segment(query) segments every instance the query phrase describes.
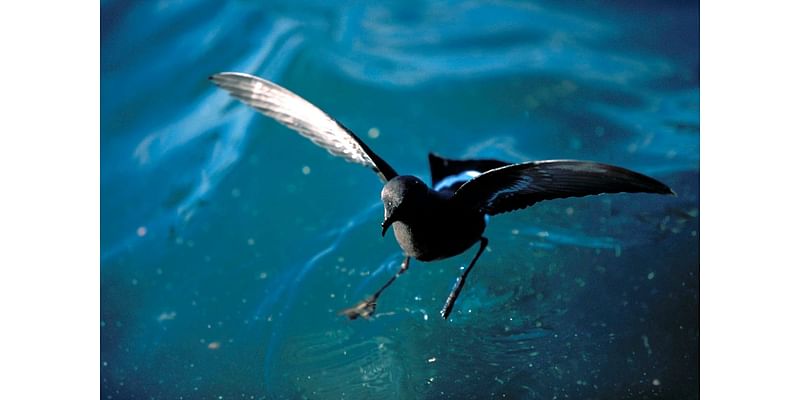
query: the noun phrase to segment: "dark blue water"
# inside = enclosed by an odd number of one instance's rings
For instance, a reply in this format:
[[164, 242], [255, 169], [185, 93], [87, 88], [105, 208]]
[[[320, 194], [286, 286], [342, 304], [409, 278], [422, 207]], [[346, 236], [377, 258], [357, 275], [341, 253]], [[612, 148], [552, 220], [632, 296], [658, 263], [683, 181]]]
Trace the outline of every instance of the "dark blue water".
[[[488, 2], [166, 1], [134, 2], [109, 0], [101, 3], [101, 390], [103, 399], [405, 398], [699, 398], [699, 10], [696, 2]], [[349, 321], [335, 314], [373, 291], [399, 267], [402, 255], [392, 237], [380, 238], [379, 182], [370, 170], [334, 158], [278, 124], [234, 102], [206, 80], [210, 73], [241, 70], [274, 80], [314, 102], [356, 132], [399, 171], [428, 179], [427, 151], [450, 157], [490, 157], [513, 161], [556, 158], [588, 159], [616, 164], [650, 174], [671, 186], [679, 197], [623, 194], [546, 202], [526, 210], [492, 218], [487, 233], [491, 245], [474, 270], [449, 322], [437, 315], [460, 269], [476, 250], [446, 261], [414, 264], [381, 298], [376, 319]]]

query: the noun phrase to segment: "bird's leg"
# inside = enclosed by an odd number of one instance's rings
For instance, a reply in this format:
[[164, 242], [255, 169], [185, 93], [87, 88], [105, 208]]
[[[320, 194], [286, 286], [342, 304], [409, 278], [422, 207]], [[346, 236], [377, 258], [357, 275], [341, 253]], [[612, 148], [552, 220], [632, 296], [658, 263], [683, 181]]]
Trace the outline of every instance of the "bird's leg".
[[352, 320], [361, 317], [367, 319], [371, 317], [375, 310], [377, 300], [381, 293], [388, 287], [402, 274], [409, 268], [410, 258], [408, 255], [404, 260], [398, 272], [397, 272], [377, 291], [374, 294], [363, 300], [353, 307], [341, 311], [338, 315], [344, 315]]
[[479, 250], [468, 266], [457, 280], [452, 290], [449, 295], [443, 308], [440, 313], [445, 320], [447, 319], [451, 312], [455, 302], [463, 287], [467, 276], [482, 253], [488, 244], [488, 239], [484, 237], [481, 237]]

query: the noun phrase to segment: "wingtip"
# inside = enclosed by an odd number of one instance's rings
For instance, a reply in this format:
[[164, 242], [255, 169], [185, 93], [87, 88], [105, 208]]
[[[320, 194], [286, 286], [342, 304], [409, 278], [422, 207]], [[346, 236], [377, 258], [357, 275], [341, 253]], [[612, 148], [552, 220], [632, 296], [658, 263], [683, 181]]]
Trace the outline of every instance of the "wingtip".
[[657, 189], [652, 191], [654, 193], [671, 196], [677, 197], [677, 193], [671, 188], [666, 185], [662, 184], [660, 185], [662, 186]]
[[220, 72], [212, 74], [208, 78], [208, 79], [216, 83], [223, 80], [228, 76], [232, 75], [236, 75], [236, 73], [228, 72]]

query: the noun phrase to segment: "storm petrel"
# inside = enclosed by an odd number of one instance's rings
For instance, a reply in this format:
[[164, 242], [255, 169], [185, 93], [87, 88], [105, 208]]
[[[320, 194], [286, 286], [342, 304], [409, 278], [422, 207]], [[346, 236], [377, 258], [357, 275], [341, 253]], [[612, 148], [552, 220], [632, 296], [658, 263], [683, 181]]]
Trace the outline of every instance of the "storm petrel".
[[395, 237], [405, 256], [400, 268], [378, 291], [356, 305], [340, 312], [351, 319], [368, 318], [374, 313], [377, 300], [381, 293], [408, 269], [411, 258], [426, 262], [457, 256], [478, 243], [478, 251], [456, 281], [441, 311], [442, 318], [447, 319], [470, 271], [488, 244], [488, 239], [483, 236], [488, 216], [523, 209], [543, 200], [611, 193], [642, 193], [675, 194], [668, 186], [652, 178], [624, 168], [589, 161], [563, 160], [533, 161], [513, 164], [495, 160], [450, 160], [429, 153], [433, 188], [414, 176], [400, 175], [349, 129], [303, 98], [272, 82], [244, 73], [225, 72], [210, 76], [210, 80], [235, 98], [302, 135], [334, 155], [372, 169], [384, 183], [380, 196], [384, 206], [384, 219], [381, 226], [383, 236], [392, 225]]

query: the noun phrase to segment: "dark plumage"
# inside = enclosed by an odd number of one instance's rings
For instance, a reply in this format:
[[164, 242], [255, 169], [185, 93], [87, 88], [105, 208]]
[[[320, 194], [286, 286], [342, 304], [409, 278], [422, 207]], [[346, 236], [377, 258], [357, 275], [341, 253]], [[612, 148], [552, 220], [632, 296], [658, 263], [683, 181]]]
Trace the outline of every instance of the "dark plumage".
[[429, 158], [433, 188], [414, 176], [398, 176], [394, 169], [364, 144], [354, 133], [307, 101], [274, 83], [243, 73], [220, 73], [209, 78], [218, 86], [230, 92], [232, 96], [299, 133], [332, 154], [371, 168], [385, 184], [381, 192], [385, 210], [382, 235], [393, 225], [396, 239], [406, 256], [399, 271], [374, 294], [342, 314], [352, 319], [372, 316], [379, 296], [398, 276], [406, 271], [412, 258], [422, 261], [433, 261], [461, 254], [478, 242], [480, 246], [474, 258], [458, 279], [441, 312], [444, 319], [448, 317], [469, 273], [489, 242], [483, 235], [486, 225], [486, 216], [522, 209], [544, 200], [609, 193], [642, 193], [675, 194], [670, 188], [657, 180], [624, 168], [588, 161], [562, 160], [537, 161], [512, 164], [496, 160], [448, 160], [430, 153]]

